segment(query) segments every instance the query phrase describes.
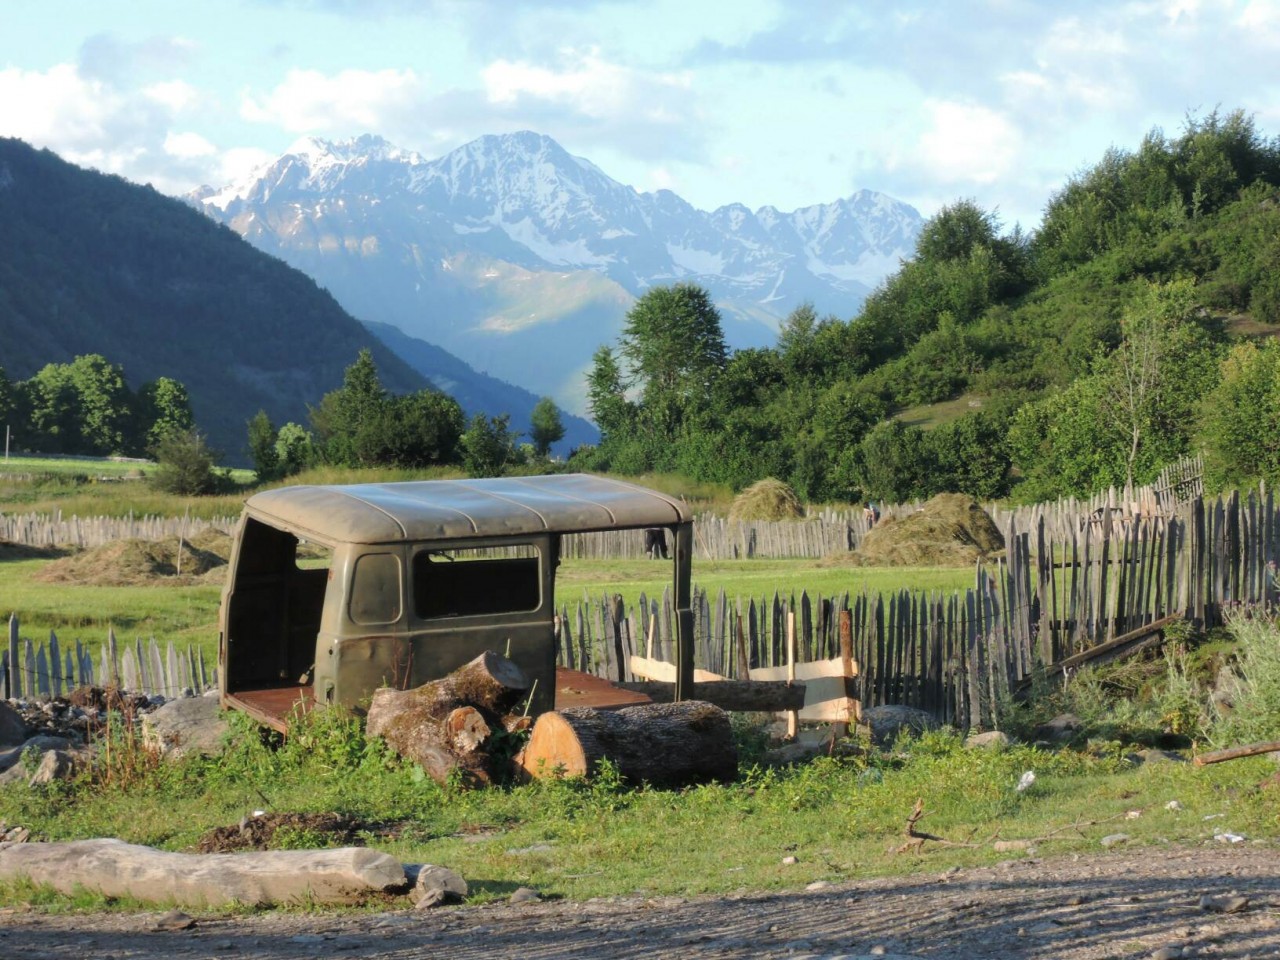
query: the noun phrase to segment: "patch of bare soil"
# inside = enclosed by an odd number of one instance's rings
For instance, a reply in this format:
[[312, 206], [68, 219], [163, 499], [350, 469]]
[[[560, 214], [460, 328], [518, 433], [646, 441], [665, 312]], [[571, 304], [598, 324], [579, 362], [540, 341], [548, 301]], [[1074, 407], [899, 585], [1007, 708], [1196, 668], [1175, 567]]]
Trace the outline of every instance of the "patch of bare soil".
[[[284, 830], [289, 835], [290, 845], [295, 845], [297, 840], [305, 837], [312, 840], [311, 846], [338, 846], [359, 845], [357, 834], [360, 824], [355, 818], [335, 813], [266, 813], [247, 817], [237, 825], [215, 828], [204, 835], [197, 843], [199, 853], [224, 853], [248, 850], [267, 850], [276, 848], [277, 834]], [[323, 844], [314, 842], [319, 837], [325, 838]]]
[[[1102, 960], [1106, 958], [1275, 957], [1280, 947], [1280, 874], [1275, 869], [1277, 845], [1266, 842], [1233, 846], [1157, 847], [1051, 859], [1021, 859], [986, 868], [924, 872], [908, 877], [859, 879], [834, 873], [829, 884], [812, 890], [697, 898], [633, 896], [577, 902], [563, 901], [376, 913], [292, 913], [199, 917], [191, 930], [156, 930], [163, 913], [43, 916], [9, 910], [0, 915], [0, 955], [13, 960], [73, 960], [109, 954], [117, 960], [168, 960], [175, 956], [233, 956], [247, 960], [295, 960], [318, 957], [401, 959], [426, 957], [572, 960], [605, 957], [627, 960], [660, 956], [745, 960], [749, 958], [868, 958], [875, 955], [956, 960], [1023, 958]], [[518, 885], [507, 878], [468, 877], [471, 888], [506, 894]], [[916, 869], [927, 869], [927, 857], [916, 862]]]
[[971, 498], [958, 494], [938, 494], [914, 513], [901, 517], [885, 517], [868, 532], [857, 550], [831, 562], [871, 566], [967, 566], [998, 553], [1004, 549], [1003, 538], [991, 517]]
[[[132, 539], [116, 541], [57, 560], [34, 575], [36, 580], [51, 583], [120, 586], [151, 585], [155, 584], [186, 585], [205, 582], [205, 578], [226, 565], [226, 556], [200, 546], [202, 534], [188, 540], [182, 540], [180, 548], [178, 539], [159, 541]], [[221, 547], [221, 542], [208, 538], [214, 545]]]

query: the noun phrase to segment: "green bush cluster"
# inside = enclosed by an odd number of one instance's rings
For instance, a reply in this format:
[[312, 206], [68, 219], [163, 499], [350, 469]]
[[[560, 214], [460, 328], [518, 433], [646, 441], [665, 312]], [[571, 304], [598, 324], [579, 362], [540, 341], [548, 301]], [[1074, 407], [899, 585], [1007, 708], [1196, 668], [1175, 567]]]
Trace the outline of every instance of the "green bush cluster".
[[[1280, 477], [1280, 464], [1257, 420], [1275, 407], [1272, 353], [1246, 345], [1223, 367], [1229, 340], [1222, 316], [1246, 314], [1260, 331], [1280, 322], [1280, 142], [1262, 137], [1247, 114], [1214, 112], [1188, 121], [1176, 137], [1152, 130], [1134, 151], [1114, 149], [1051, 197], [1038, 232], [1003, 231], [996, 217], [964, 199], [944, 208], [924, 226], [913, 255], [867, 299], [858, 315], [844, 322], [802, 305], [784, 322], [773, 348], [725, 351], [719, 316], [704, 290], [686, 285], [654, 289], [637, 300], [617, 347], [601, 346], [588, 376], [589, 402], [603, 441], [577, 455], [578, 466], [622, 472], [670, 471], [740, 489], [765, 476], [779, 477], [810, 501], [909, 500], [951, 490], [986, 499], [1011, 495], [1025, 501], [1089, 493], [1109, 485], [1151, 482], [1166, 463], [1206, 447], [1214, 484]], [[930, 429], [898, 422], [904, 410], [969, 396], [976, 408]]]

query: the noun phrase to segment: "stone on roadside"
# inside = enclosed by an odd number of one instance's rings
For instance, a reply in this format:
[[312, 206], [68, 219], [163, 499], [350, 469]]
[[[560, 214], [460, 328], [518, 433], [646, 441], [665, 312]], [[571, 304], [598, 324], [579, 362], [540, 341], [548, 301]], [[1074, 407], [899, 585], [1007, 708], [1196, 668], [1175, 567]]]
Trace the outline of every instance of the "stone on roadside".
[[1128, 842], [1130, 838], [1128, 835], [1120, 833], [1104, 836], [1099, 843], [1105, 848], [1110, 848], [1122, 845]]
[[914, 707], [899, 705], [883, 705], [866, 709], [862, 712], [860, 725], [868, 729], [872, 745], [878, 747], [891, 747], [901, 734], [905, 733], [918, 734], [937, 729], [939, 724], [932, 714]]
[[998, 752], [1008, 748], [1012, 742], [1010, 737], [1002, 731], [990, 731], [981, 733], [976, 733], [967, 737], [964, 746], [973, 749], [984, 749], [994, 752]]
[[536, 890], [532, 888], [521, 886], [511, 893], [510, 900], [511, 903], [527, 903], [540, 902], [542, 898], [541, 894]]
[[405, 870], [406, 876], [413, 885], [410, 894], [417, 908], [422, 909], [451, 901], [462, 901], [468, 894], [468, 886], [464, 878], [456, 872], [441, 866], [424, 864], [422, 865], [406, 865]]
[[151, 928], [153, 932], [176, 931], [191, 929], [196, 925], [195, 919], [181, 910], [174, 909], [160, 916]]
[[69, 895], [81, 889], [104, 895], [203, 908], [240, 904], [257, 906], [305, 901], [342, 904], [355, 903], [376, 892], [403, 891], [407, 885], [401, 862], [387, 854], [359, 847], [224, 854], [184, 854], [124, 843], [113, 838], [67, 842], [10, 844], [0, 847], [0, 881], [10, 881], [22, 878]]
[[1217, 896], [1203, 895], [1199, 901], [1200, 909], [1210, 912], [1232, 914], [1241, 912], [1249, 906], [1250, 901], [1249, 897], [1238, 895], [1227, 895]]
[[226, 736], [229, 726], [216, 697], [185, 697], [169, 701], [155, 711], [142, 715], [142, 731], [144, 743], [167, 757], [175, 759], [187, 754], [217, 756], [223, 752]]

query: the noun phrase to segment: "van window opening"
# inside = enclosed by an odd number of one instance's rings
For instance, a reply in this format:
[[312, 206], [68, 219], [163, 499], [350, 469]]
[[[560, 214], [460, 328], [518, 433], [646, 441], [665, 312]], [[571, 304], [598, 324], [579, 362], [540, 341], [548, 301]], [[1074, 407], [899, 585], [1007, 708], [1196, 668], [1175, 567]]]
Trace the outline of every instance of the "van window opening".
[[500, 547], [468, 547], [418, 551], [413, 557], [412, 568], [414, 613], [420, 619], [530, 612], [538, 610], [542, 602], [541, 553], [533, 544], [516, 544]]

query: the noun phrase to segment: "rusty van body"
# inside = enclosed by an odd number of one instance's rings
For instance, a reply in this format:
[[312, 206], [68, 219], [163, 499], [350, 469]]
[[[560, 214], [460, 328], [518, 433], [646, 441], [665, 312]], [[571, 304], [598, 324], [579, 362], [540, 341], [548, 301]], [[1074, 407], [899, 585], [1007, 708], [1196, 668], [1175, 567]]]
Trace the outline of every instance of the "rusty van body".
[[685, 698], [692, 689], [692, 616], [690, 604], [691, 515], [683, 502], [638, 486], [589, 474], [285, 488], [258, 493], [247, 501], [237, 528], [219, 615], [219, 680], [222, 703], [284, 731], [291, 711], [331, 704], [357, 708], [381, 685], [410, 688], [445, 675], [488, 649], [509, 655], [534, 682], [530, 712], [552, 709], [567, 686], [557, 682], [555, 579], [564, 536], [597, 531], [661, 529], [675, 541], [671, 555], [678, 674], [675, 696]]

